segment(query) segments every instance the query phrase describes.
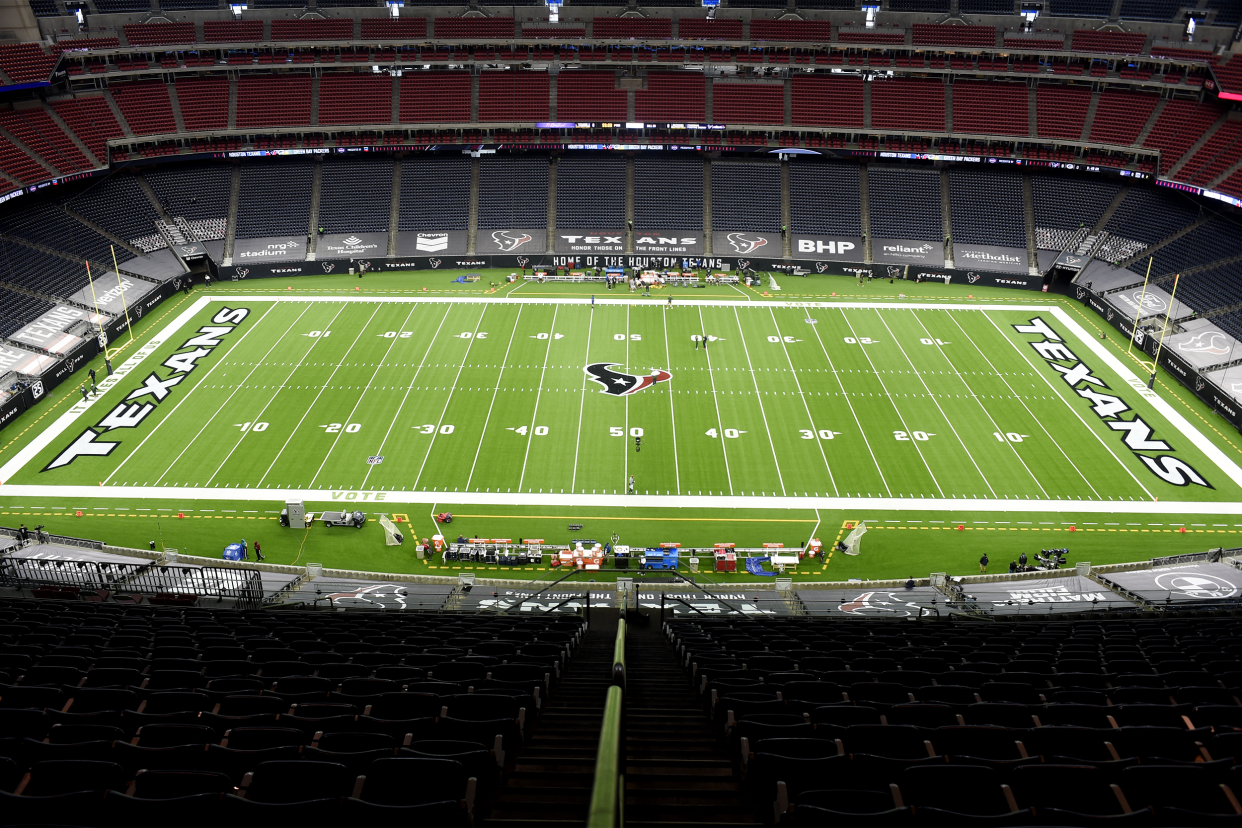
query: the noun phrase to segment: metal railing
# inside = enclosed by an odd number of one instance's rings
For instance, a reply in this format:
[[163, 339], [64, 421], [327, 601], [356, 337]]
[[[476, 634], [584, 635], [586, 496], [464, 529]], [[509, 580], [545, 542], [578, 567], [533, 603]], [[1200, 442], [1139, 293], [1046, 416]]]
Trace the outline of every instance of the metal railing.
[[137, 593], [151, 596], [166, 593], [233, 600], [238, 609], [256, 609], [262, 605], [263, 591], [261, 575], [255, 570], [215, 567], [163, 566], [154, 563], [136, 564], [83, 560], [58, 560], [7, 556], [0, 560], [0, 583], [20, 589], [34, 589], [45, 586], [72, 587], [82, 590]]
[[612, 684], [607, 693], [595, 768], [595, 776], [586, 825], [590, 828], [618, 828], [624, 825], [624, 704], [626, 623], [623, 617], [619, 620], [612, 664]]

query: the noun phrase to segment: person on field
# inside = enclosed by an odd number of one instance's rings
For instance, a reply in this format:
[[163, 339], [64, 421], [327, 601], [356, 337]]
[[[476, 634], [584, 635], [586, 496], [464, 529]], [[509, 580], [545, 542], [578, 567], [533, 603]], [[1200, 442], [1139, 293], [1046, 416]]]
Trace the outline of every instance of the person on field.
[[1025, 567], [1028, 561], [1026, 553], [1022, 552], [1019, 557], [1018, 562], [1020, 566]]
[[980, 571], [982, 574], [986, 574], [987, 568], [989, 561], [986, 551], [981, 557], [979, 561], [980, 567]]
[[265, 560], [261, 552], [260, 544], [257, 540], [254, 544], [254, 549], [257, 561], [261, 562]]
[[630, 475], [628, 483], [628, 494], [635, 494], [635, 479], [633, 475]]
[[84, 401], [88, 401], [87, 391], [85, 383], [81, 383], [79, 390], [81, 394]]
[[96, 371], [92, 366], [88, 371], [92, 385], [95, 384], [96, 378]]

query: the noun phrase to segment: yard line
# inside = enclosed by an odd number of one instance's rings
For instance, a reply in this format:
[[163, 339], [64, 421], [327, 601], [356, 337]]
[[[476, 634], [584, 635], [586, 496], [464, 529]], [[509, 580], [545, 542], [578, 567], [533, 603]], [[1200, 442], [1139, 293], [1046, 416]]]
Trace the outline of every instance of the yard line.
[[417, 490], [419, 480], [442, 427], [444, 417], [446, 413], [462, 371], [467, 363], [470, 351], [477, 338], [477, 334], [489, 304], [483, 302], [483, 309], [477, 322], [454, 380], [453, 386], [449, 391], [445, 404], [437, 423], [437, 429], [433, 434], [423, 461], [414, 482], [413, 489]]
[[1061, 445], [1047, 430], [1042, 421], [1034, 414], [1001, 373], [994, 365], [991, 360], [961, 325], [954, 313], [948, 313], [949, 316], [985, 360], [993, 372], [1002, 381], [1039, 427], [1052, 444], [1056, 446], [1063, 456], [1086, 483], [1096, 497], [1102, 497], [1092, 484], [1088, 477], [1084, 475]]
[[[790, 368], [791, 374], [798, 388], [798, 393], [804, 405], [813, 433], [816, 433], [816, 427], [798, 377], [790, 356], [780, 328], [775, 319], [774, 310], [769, 305], [769, 309], [773, 323], [779, 337]], [[823, 441], [818, 438], [818, 434], [816, 440], [830, 478], [835, 494], [839, 494], [830, 465], [827, 460], [823, 445]]]
[[[384, 446], [396, 423], [411, 391], [414, 387], [421, 370], [425, 365], [434, 344], [452, 307], [447, 305], [445, 313], [424, 354], [420, 361], [412, 379], [408, 385], [405, 393], [396, 413], [377, 450], [375, 455], [382, 455]], [[368, 469], [361, 488], [365, 489], [367, 481], [376, 465], [371, 465]]]
[[[622, 444], [623, 450], [623, 470], [622, 491], [628, 493], [628, 449], [629, 429], [628, 421], [629, 399], [628, 394], [624, 399], [624, 411], [623, 438]], [[626, 305], [626, 332], [625, 336], [626, 356], [625, 370], [630, 371], [630, 305]]]
[[1083, 425], [1114, 458], [1149, 498], [1155, 497], [1143, 484], [1130, 468], [1124, 464], [1097, 432], [1091, 428], [1069, 401], [1061, 393], [1060, 389], [1031, 362], [1026, 353], [1014, 343], [985, 311], [982, 315], [995, 327], [1000, 335], [1021, 355], [1033, 372], [1041, 378], [1058, 399], [1062, 400], [1067, 407]]
[[762, 401], [762, 393], [759, 388], [749, 353], [737, 310], [734, 306], [735, 320], [748, 364], [748, 368], [756, 392], [756, 396], [764, 423], [778, 476], [778, 480], [782, 489], [782, 495], [786, 494], [785, 488], [771, 434], [771, 430], [766, 417], [766, 413]]
[[670, 417], [674, 454], [675, 475], [677, 494], [681, 494], [680, 488], [679, 465], [677, 456], [676, 431], [674, 414], [673, 393], [671, 389], [672, 376], [671, 367], [671, 358], [667, 334], [667, 304], [662, 309], [662, 318], [664, 329], [664, 336], [666, 348], [666, 369], [670, 374], [670, 378], [666, 384], [670, 386], [668, 392], [670, 407]]
[[[254, 418], [252, 422], [260, 421], [265, 412], [278, 395], [283, 387], [302, 365], [318, 343], [322, 341], [323, 337], [314, 337], [310, 347], [290, 372], [285, 379], [265, 404], [262, 409]], [[221, 462], [208, 480], [205, 485], [209, 485], [251, 431], [245, 430], [233, 447]], [[324, 326], [324, 330], [330, 330], [331, 326], [346, 306], [342, 303], [338, 310], [331, 320]]]
[[707, 357], [709, 378], [712, 386], [712, 395], [716, 410], [718, 422], [718, 436], [722, 449], [726, 471], [727, 480], [731, 497], [733, 492], [730, 472], [725, 445], [725, 438], [714, 381], [714, 377], [711, 367], [711, 361], [706, 348], [707, 342], [706, 328], [700, 307], [698, 311], [700, 318], [700, 333], [703, 337], [704, 352]]
[[554, 340], [556, 315], [559, 309], [559, 304], [555, 304], [553, 318], [549, 332], [547, 348], [545, 352], [545, 358], [541, 373], [539, 387], [537, 391], [535, 403], [522, 470], [519, 481], [519, 492], [523, 482], [529, 456], [530, 446], [533, 441], [534, 431], [539, 408], [539, 404], [549, 358], [551, 345]]
[[344, 362], [369, 324], [383, 304], [377, 303], [372, 314], [364, 325], [360, 327], [358, 333], [316, 395], [310, 406], [308, 406], [265, 472], [256, 485], [256, 489], [262, 484], [294, 437], [320, 397], [330, 384], [333, 378]]
[[943, 410], [935, 396], [931, 391], [923, 377], [889, 327], [879, 310], [875, 310], [877, 317], [894, 338], [894, 342], [907, 360], [915, 375], [923, 386], [928, 396], [932, 401], [957, 439], [993, 496], [996, 497], [996, 493], [984, 473], [975, 460], [951, 421]]
[[493, 410], [507, 364], [508, 356], [519, 325], [523, 308], [520, 305], [518, 314], [515, 320], [502, 362], [485, 421], [468, 478], [465, 490], [469, 491], [470, 485], [477, 462], [490, 420], [490, 416]]
[[[576, 478], [578, 463], [585, 396], [588, 378], [584, 369], [580, 405], [579, 423], [575, 448], [575, 454], [573, 474], [571, 480], [571, 493], [576, 491]], [[594, 307], [592, 306], [589, 312], [588, 323], [587, 350], [584, 366], [590, 364], [589, 357], [589, 350], [593, 320]]]
[[[148, 440], [167, 422], [172, 418], [183, 403], [192, 395], [195, 390], [203, 385], [219, 365], [223, 364], [226, 357], [222, 357], [215, 362], [203, 377], [201, 381], [192, 387], [177, 403], [169, 414], [157, 423], [152, 430], [138, 445], [113, 471], [102, 483], [106, 483], [114, 477], [125, 464], [130, 459], [137, 455]], [[277, 307], [278, 303], [272, 303], [271, 307], [240, 338], [235, 341], [225, 356], [230, 356], [252, 331], [257, 329], [269, 313]], [[296, 318], [290, 325], [289, 330], [298, 322]], [[288, 332], [288, 328], [277, 341], [281, 340]]]
[[[916, 311], [910, 310], [911, 314], [930, 339], [937, 350], [949, 365], [988, 419], [999, 434], [1004, 431], [996, 421], [960, 371], [956, 367], [946, 353], [943, 348], [931, 334]], [[1045, 497], [1049, 496], [1036, 476], [1027, 465], [1012, 443], [1006, 440], [1005, 444], [1009, 447], [1013, 454], [1023, 466]]]
[[842, 394], [860, 431], [861, 435], [885, 487], [887, 494], [891, 497], [892, 493], [882, 470], [856, 412], [853, 407], [839, 374], [821, 338], [816, 325], [811, 325], [813, 330], [829, 365], [830, 370], [837, 381]]
[[[868, 362], [872, 372], [882, 387], [888, 400], [894, 409], [904, 429], [907, 433], [911, 431], [897, 405], [892, 395], [888, 390], [879, 371], [877, 371], [866, 348], [860, 344], [859, 346]], [[943, 490], [922, 453], [917, 441], [911, 440], [912, 444], [923, 461], [941, 497], [945, 497]], [[855, 341], [858, 342], [858, 336], [843, 307], [840, 312]], [[848, 396], [842, 387], [843, 392], [848, 400]]]
[[[394, 336], [391, 341], [383, 356], [376, 364], [371, 377], [363, 387], [362, 393], [358, 395], [354, 406], [343, 422], [348, 425], [353, 417], [380, 370], [388, 358], [399, 339], [399, 336]], [[312, 477], [312, 486], [333, 452], [339, 444], [343, 430], [338, 432], [320, 466]], [[418, 305], [411, 305], [410, 309], [397, 332], [403, 331]], [[381, 305], [376, 308], [381, 307], [385, 307]]]

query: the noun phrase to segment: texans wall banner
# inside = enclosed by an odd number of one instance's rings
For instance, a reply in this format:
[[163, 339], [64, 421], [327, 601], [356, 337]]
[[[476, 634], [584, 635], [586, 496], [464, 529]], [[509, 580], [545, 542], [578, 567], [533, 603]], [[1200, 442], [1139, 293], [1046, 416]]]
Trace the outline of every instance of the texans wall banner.
[[625, 249], [625, 235], [623, 230], [569, 229], [558, 227], [555, 231], [554, 252], [562, 254], [623, 254]]
[[450, 231], [398, 231], [396, 235], [395, 255], [399, 257], [422, 256], [463, 256], [467, 251], [468, 233], [464, 230], [452, 230]]
[[783, 242], [779, 233], [712, 231], [713, 255], [728, 258], [749, 257], [769, 259], [778, 259], [783, 257]]
[[547, 232], [545, 228], [489, 230], [480, 228], [476, 233], [476, 249], [479, 254], [505, 254], [522, 255], [545, 252]]

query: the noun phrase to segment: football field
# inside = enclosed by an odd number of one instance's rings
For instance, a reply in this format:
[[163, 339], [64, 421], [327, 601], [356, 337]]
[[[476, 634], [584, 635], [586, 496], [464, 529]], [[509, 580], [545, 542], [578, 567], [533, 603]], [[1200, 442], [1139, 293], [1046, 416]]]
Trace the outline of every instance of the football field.
[[143, 343], [100, 387], [99, 396], [75, 404], [0, 467], [5, 491], [99, 495], [102, 489], [155, 498], [284, 499], [475, 503], [723, 506], [928, 508], [936, 503], [969, 500], [976, 509], [1136, 511], [1157, 500], [1230, 511], [1242, 500], [1242, 469], [1055, 305], [749, 302], [580, 299], [247, 296], [205, 295]]

